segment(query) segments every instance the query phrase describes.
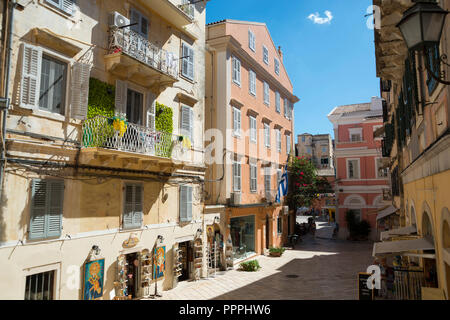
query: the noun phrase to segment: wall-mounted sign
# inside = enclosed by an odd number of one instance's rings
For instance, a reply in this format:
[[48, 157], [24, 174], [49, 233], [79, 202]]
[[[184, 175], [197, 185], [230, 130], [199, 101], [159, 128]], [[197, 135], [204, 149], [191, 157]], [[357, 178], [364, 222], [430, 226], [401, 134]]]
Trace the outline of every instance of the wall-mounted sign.
[[97, 300], [101, 298], [103, 294], [104, 270], [104, 263], [105, 259], [100, 259], [94, 261], [86, 262], [85, 266], [84, 275], [84, 279], [83, 300]]
[[136, 235], [132, 234], [131, 234], [129, 238], [123, 242], [122, 247], [125, 248], [132, 248], [136, 246], [139, 242], [139, 238]]
[[162, 247], [157, 247], [154, 249], [153, 258], [153, 279], [158, 279], [164, 277], [165, 269], [165, 246], [160, 246]]

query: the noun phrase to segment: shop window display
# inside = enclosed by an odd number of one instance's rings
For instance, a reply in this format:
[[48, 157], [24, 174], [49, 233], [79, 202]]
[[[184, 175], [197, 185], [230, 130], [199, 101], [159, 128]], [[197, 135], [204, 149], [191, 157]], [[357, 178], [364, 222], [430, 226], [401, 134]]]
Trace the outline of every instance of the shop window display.
[[234, 259], [240, 259], [248, 257], [255, 253], [255, 216], [247, 216], [245, 217], [231, 218], [230, 223], [231, 226], [230, 231], [232, 239], [233, 247], [233, 251]]

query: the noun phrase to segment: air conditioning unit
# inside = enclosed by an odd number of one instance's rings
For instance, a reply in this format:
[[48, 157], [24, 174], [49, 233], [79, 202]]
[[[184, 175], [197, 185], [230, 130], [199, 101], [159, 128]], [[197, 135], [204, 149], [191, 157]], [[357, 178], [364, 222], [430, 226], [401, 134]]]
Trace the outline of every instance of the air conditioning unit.
[[126, 26], [130, 24], [130, 20], [117, 12], [113, 11], [115, 12], [111, 12], [109, 18], [109, 26], [112, 27], [121, 27]]
[[236, 193], [231, 193], [230, 198], [230, 204], [233, 205], [237, 206], [241, 204], [241, 193], [234, 192]]

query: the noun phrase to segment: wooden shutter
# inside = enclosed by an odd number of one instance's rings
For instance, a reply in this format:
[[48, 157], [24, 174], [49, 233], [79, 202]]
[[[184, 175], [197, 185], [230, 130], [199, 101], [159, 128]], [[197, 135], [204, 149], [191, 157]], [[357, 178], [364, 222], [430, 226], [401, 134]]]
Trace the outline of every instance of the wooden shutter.
[[134, 203], [133, 210], [133, 226], [139, 229], [142, 225], [143, 217], [143, 201], [142, 197], [143, 193], [142, 186], [138, 185], [133, 186], [134, 190], [134, 194], [133, 205]]
[[64, 181], [52, 181], [47, 182], [48, 196], [47, 215], [47, 237], [57, 237], [61, 235], [62, 223], [63, 202], [64, 194]]
[[241, 164], [239, 163], [234, 163], [233, 166], [233, 179], [234, 191], [238, 192], [241, 191]]
[[180, 221], [183, 222], [188, 222], [192, 220], [192, 187], [190, 186], [180, 186]]
[[71, 80], [71, 117], [76, 118], [82, 120], [86, 119], [88, 106], [89, 84], [90, 69], [90, 65], [78, 62], [75, 62], [72, 67]]
[[54, 180], [33, 179], [32, 184], [31, 215], [30, 220], [30, 230], [29, 239], [42, 239], [50, 237], [56, 237], [60, 236], [62, 227], [62, 216], [64, 192], [64, 181]]
[[70, 15], [73, 15], [74, 11], [74, 4], [75, 0], [59, 0], [62, 1], [61, 5], [61, 9], [65, 12]]
[[265, 175], [264, 180], [266, 193], [270, 192], [271, 184], [270, 168], [266, 167], [265, 170]]
[[127, 83], [121, 80], [116, 80], [115, 102], [115, 110], [118, 112], [126, 114], [127, 98]]
[[186, 74], [185, 74], [189, 79], [193, 80], [194, 78], [194, 52], [192, 48], [188, 46], [183, 44], [185, 46], [186, 50], [186, 55], [189, 57], [185, 58], [186, 60]]
[[187, 46], [185, 45], [187, 44], [182, 43], [182, 65], [181, 69], [182, 71], [182, 75], [186, 77], [189, 77], [188, 72], [188, 59], [189, 51]]
[[134, 211], [134, 199], [133, 195], [134, 189], [132, 185], [126, 185], [125, 188], [124, 200], [123, 225], [123, 229], [127, 229], [135, 227], [134, 226], [133, 222], [134, 214], [133, 209]]
[[277, 140], [277, 148], [278, 152], [281, 152], [281, 132], [278, 128], [276, 132]]
[[31, 196], [32, 194], [31, 205], [30, 224], [29, 239], [40, 239], [45, 238], [45, 225], [46, 215], [47, 183], [45, 180], [37, 179], [33, 179], [32, 182], [32, 189]]
[[147, 99], [146, 103], [147, 107], [147, 127], [153, 130], [156, 130], [155, 126], [155, 122], [156, 104], [155, 97], [152, 92], [148, 92], [146, 97]]
[[42, 49], [28, 44], [24, 44], [23, 47], [22, 72], [21, 77], [21, 88], [20, 107], [30, 109], [37, 108], [39, 104], [40, 82], [41, 69], [42, 57]]
[[187, 106], [182, 106], [181, 111], [181, 134], [189, 137], [191, 141], [192, 144], [193, 142], [193, 109]]

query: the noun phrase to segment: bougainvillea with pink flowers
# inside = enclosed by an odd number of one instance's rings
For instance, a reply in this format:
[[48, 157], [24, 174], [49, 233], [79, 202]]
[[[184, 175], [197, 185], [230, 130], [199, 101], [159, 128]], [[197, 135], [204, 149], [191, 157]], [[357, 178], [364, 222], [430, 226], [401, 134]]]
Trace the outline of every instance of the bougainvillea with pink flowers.
[[290, 191], [288, 197], [288, 201], [291, 208], [310, 207], [314, 200], [318, 198], [318, 194], [332, 188], [327, 181], [327, 180], [317, 175], [317, 170], [309, 158], [302, 157], [294, 157], [289, 165], [290, 187]]

